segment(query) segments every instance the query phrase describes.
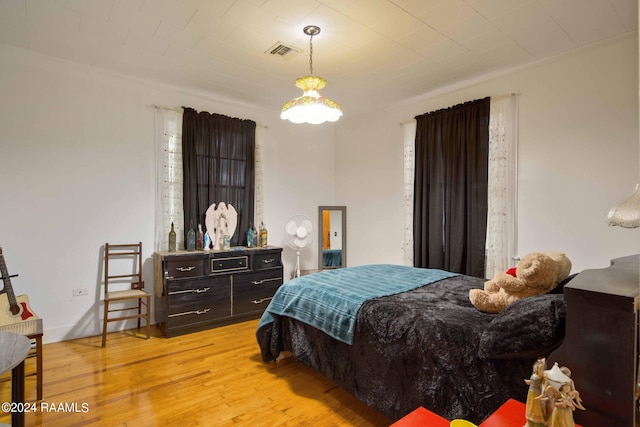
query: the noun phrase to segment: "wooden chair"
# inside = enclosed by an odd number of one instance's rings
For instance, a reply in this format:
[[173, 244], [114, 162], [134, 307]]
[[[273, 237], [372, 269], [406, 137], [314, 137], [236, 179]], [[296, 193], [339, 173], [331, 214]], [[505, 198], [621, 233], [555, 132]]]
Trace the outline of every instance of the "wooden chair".
[[36, 375], [36, 391], [37, 401], [43, 400], [43, 355], [42, 348], [43, 326], [43, 319], [35, 317], [21, 322], [0, 326], [0, 331], [11, 332], [24, 335], [31, 340], [32, 347], [26, 358], [35, 358], [35, 372], [25, 373], [25, 377]]
[[[102, 346], [105, 348], [108, 322], [131, 319], [137, 319], [138, 330], [141, 326], [141, 319], [145, 319], [146, 325], [146, 338], [149, 339], [150, 333], [150, 320], [151, 294], [144, 290], [144, 283], [142, 279], [142, 242], [135, 244], [105, 244], [104, 261], [104, 311], [102, 341]], [[132, 273], [121, 274], [122, 270], [110, 272], [110, 263], [115, 267], [112, 263], [116, 262], [120, 268], [122, 262], [133, 261]], [[122, 290], [110, 290], [109, 286], [123, 283], [130, 284], [130, 289]], [[110, 317], [111, 313], [136, 310], [136, 314], [125, 315]], [[131, 301], [137, 301], [137, 306], [126, 305]], [[109, 308], [112, 303], [118, 304], [118, 308]], [[144, 305], [146, 310], [141, 310]]]

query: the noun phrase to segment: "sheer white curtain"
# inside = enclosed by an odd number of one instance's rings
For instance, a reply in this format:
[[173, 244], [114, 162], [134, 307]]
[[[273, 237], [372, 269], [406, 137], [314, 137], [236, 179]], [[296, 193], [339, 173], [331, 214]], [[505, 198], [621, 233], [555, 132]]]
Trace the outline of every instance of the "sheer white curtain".
[[262, 221], [264, 221], [264, 204], [263, 181], [263, 168], [262, 164], [263, 150], [263, 131], [267, 128], [259, 122], [256, 127], [255, 150], [255, 194], [254, 198], [255, 202], [254, 207], [254, 217], [253, 226], [257, 229]]
[[485, 276], [489, 278], [494, 276], [496, 271], [504, 271], [513, 266], [517, 248], [517, 224], [516, 220], [517, 212], [517, 95], [491, 99], [489, 133], [488, 202], [486, 255]]
[[182, 155], [182, 109], [174, 110], [156, 106], [155, 110], [156, 134], [156, 176], [157, 186], [156, 190], [155, 251], [168, 251], [168, 237], [171, 222], [173, 222], [176, 232], [177, 248], [184, 248], [183, 228], [183, 178]]
[[404, 209], [405, 215], [403, 251], [404, 253], [404, 265], [413, 266], [413, 211], [414, 189], [415, 159], [415, 144], [416, 122], [414, 121], [403, 123], [404, 155]]

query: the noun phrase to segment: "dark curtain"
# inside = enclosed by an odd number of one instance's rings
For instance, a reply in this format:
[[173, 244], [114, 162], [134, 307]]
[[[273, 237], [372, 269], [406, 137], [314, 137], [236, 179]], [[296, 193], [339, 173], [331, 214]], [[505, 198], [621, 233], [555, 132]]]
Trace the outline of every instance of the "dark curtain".
[[487, 212], [487, 195], [490, 97], [421, 115], [416, 117], [417, 122], [415, 147], [414, 216], [414, 266], [426, 268], [436, 268], [478, 277], [484, 277], [484, 266]]
[[255, 171], [255, 135], [256, 123], [250, 120], [244, 120], [206, 112], [198, 112], [190, 108], [184, 108], [182, 137], [184, 186], [183, 191], [185, 239], [191, 220], [194, 224], [194, 230], [199, 222], [205, 231], [205, 212], [212, 203], [224, 202], [233, 206], [238, 213], [238, 224], [231, 241], [232, 246], [246, 245], [246, 231], [254, 217]]

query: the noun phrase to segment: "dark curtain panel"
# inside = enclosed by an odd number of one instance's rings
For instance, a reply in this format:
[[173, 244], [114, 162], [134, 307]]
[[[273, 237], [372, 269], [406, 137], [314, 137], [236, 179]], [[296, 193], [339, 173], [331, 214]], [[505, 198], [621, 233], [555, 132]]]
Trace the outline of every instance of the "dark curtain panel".
[[415, 117], [417, 121], [415, 148], [414, 215], [414, 265], [418, 267], [442, 269], [478, 277], [484, 277], [484, 263], [486, 231], [490, 97]]
[[199, 222], [206, 232], [204, 221], [206, 212], [210, 204], [224, 202], [232, 205], [238, 211], [238, 224], [231, 242], [232, 246], [246, 245], [246, 231], [254, 217], [255, 171], [255, 135], [256, 123], [250, 120], [244, 120], [206, 112], [197, 112], [190, 108], [184, 108], [182, 137], [184, 189], [184, 207], [185, 241], [190, 222], [194, 222], [194, 229]]

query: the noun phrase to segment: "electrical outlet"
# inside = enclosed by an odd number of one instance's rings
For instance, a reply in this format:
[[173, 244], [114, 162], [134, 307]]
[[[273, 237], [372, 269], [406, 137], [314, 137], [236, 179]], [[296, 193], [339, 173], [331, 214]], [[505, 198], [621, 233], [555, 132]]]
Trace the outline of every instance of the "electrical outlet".
[[79, 296], [83, 296], [88, 295], [88, 289], [86, 288], [75, 288], [77, 289], [73, 289], [73, 295], [74, 297]]

